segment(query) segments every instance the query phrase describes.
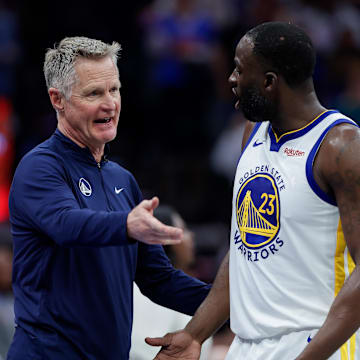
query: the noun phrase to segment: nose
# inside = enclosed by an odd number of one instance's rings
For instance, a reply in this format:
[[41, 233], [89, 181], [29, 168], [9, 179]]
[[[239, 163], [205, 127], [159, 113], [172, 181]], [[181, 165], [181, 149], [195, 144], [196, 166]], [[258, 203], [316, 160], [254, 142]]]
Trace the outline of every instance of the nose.
[[106, 94], [103, 99], [102, 104], [103, 109], [107, 111], [112, 111], [116, 110], [117, 106], [118, 108], [120, 103], [119, 97], [115, 97], [111, 94]]
[[236, 85], [236, 77], [234, 73], [234, 70], [230, 75], [228, 79], [229, 84], [233, 87], [234, 86]]

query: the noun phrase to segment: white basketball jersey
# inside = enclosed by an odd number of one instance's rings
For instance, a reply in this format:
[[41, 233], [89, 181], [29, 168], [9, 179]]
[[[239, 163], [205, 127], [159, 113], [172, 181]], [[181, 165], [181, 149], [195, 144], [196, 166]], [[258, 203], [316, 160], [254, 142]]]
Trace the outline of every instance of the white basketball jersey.
[[269, 122], [260, 123], [256, 125], [240, 158], [235, 176], [232, 211], [232, 225], [230, 241], [230, 278], [231, 328], [238, 337], [247, 340], [258, 340], [281, 335], [294, 331], [321, 328], [332, 303], [354, 265], [346, 246], [342, 232], [338, 208], [334, 199], [323, 192], [313, 178], [312, 167], [314, 159], [323, 139], [330, 128], [340, 123], [357, 124], [337, 111], [326, 111], [301, 129], [284, 134], [278, 138], [274, 133]]

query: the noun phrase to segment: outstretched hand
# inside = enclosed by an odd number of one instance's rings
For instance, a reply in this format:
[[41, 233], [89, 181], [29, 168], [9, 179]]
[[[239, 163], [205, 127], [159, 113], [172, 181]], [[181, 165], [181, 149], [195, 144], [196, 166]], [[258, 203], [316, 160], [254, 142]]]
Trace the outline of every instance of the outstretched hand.
[[194, 339], [189, 333], [184, 330], [167, 334], [163, 337], [155, 338], [146, 338], [145, 340], [147, 344], [154, 346], [163, 346], [159, 352], [153, 360], [171, 360], [175, 359], [190, 360], [198, 360], [200, 356], [201, 346], [199, 342]]
[[159, 206], [159, 200], [156, 196], [149, 200], [144, 200], [129, 213], [127, 220], [127, 227], [128, 235], [132, 238], [147, 244], [152, 244], [171, 245], [180, 243], [183, 235], [182, 229], [165, 225], [158, 220], [153, 215], [153, 211]]

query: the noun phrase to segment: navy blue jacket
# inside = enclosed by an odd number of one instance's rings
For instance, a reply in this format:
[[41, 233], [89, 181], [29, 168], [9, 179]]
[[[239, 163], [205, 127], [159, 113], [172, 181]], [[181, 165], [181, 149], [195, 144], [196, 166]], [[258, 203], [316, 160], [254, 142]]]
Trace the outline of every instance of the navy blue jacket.
[[[134, 177], [126, 170], [114, 162], [104, 159], [98, 165], [87, 148], [82, 149], [57, 130], [52, 137], [32, 150], [21, 160], [14, 177], [9, 198], [10, 216], [14, 245], [13, 280], [16, 323], [37, 344], [41, 359], [58, 359], [119, 360], [128, 359], [130, 345], [133, 311], [133, 280], [143, 293], [156, 303], [187, 314], [192, 315], [207, 294], [210, 287], [172, 267], [161, 246], [143, 244], [127, 237], [126, 222], [129, 211], [143, 199]], [[15, 337], [12, 348], [21, 347], [20, 341]]]

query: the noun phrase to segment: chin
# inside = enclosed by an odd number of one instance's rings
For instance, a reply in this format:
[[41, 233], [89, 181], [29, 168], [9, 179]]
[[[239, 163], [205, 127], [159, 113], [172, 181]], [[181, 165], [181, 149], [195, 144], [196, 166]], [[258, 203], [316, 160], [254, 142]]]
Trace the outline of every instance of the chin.
[[103, 143], [105, 144], [110, 142], [113, 141], [116, 137], [116, 133], [114, 136], [110, 137], [106, 137], [103, 139]]
[[117, 134], [116, 128], [115, 130], [107, 131], [99, 136], [98, 139], [104, 144], [109, 142], [115, 139]]

